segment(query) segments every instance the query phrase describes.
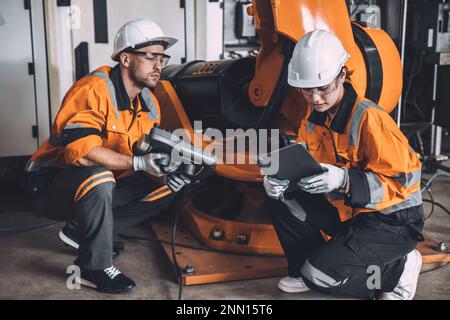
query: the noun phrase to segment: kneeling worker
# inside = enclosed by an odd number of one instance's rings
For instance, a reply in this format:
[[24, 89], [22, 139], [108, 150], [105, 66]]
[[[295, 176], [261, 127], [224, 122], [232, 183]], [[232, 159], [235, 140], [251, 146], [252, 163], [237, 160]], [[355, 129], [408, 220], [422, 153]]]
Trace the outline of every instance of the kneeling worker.
[[[301, 92], [310, 106], [308, 118], [302, 123], [298, 142], [304, 143], [313, 157], [324, 169], [325, 173], [303, 179], [299, 183], [300, 190], [285, 194], [290, 181], [278, 181], [265, 176], [264, 183], [273, 222], [289, 264], [289, 276], [279, 281], [279, 288], [286, 292], [304, 292], [311, 289], [327, 294], [343, 295], [361, 298], [393, 300], [409, 300], [414, 298], [422, 261], [420, 253], [415, 250], [418, 241], [422, 241], [423, 213], [420, 184], [421, 180], [421, 163], [390, 115], [374, 103], [357, 95], [349, 80], [350, 76], [345, 64], [349, 57], [339, 39], [329, 31], [317, 30], [304, 36], [296, 46], [289, 68], [289, 84]], [[323, 233], [332, 238], [327, 243]]]
[[[121, 232], [158, 213], [170, 204], [174, 194], [191, 182], [186, 177], [176, 174], [163, 175], [163, 169], [156, 163], [167, 155], [161, 154], [133, 155], [133, 145], [156, 124], [160, 123], [160, 110], [158, 102], [151, 90], [157, 85], [163, 68], [171, 58], [164, 52], [178, 40], [165, 36], [157, 24], [146, 18], [127, 23], [122, 27], [115, 38], [113, 60], [119, 63], [115, 68], [104, 66], [75, 83], [65, 97], [52, 129], [51, 136], [35, 153], [27, 167], [29, 174], [27, 188], [31, 194], [35, 210], [41, 215], [60, 221], [68, 221], [60, 234], [61, 241], [79, 250], [75, 263], [81, 270], [81, 283], [107, 293], [126, 293], [135, 289], [135, 283], [116, 268], [113, 263], [113, 237]], [[164, 183], [160, 182], [164, 175]]]

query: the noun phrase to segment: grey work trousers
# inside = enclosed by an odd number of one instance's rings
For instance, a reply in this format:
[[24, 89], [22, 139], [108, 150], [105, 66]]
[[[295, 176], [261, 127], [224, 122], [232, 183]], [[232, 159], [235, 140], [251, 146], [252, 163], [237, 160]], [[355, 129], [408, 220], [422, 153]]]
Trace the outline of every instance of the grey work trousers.
[[112, 266], [112, 253], [113, 237], [150, 217], [155, 216], [170, 205], [173, 199], [173, 194], [168, 187], [156, 182], [151, 181], [144, 173], [135, 173], [130, 176], [115, 181], [113, 174], [108, 169], [99, 167], [87, 168], [70, 167], [62, 169], [47, 170], [32, 174], [28, 179], [27, 188], [32, 195], [34, 208], [38, 215], [44, 216], [57, 221], [73, 221], [78, 227], [79, 241], [80, 247], [75, 264], [86, 270], [101, 270]]

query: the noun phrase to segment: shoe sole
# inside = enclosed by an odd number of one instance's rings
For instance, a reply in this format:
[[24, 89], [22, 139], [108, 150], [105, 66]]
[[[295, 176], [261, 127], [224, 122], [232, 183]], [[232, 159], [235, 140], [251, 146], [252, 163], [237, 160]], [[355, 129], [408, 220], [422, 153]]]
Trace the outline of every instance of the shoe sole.
[[278, 286], [280, 290], [286, 293], [302, 293], [311, 291], [308, 287], [302, 289], [289, 287], [279, 283]]
[[74, 241], [63, 233], [63, 231], [60, 231], [59, 233], [59, 237], [61, 241], [62, 241], [67, 245], [77, 250], [79, 249], [79, 244]]
[[111, 289], [99, 287], [89, 281], [85, 280], [86, 279], [81, 279], [81, 285], [85, 286], [100, 292], [102, 293], [111, 294], [121, 294], [132, 293], [134, 290], [135, 292], [136, 287], [129, 289]]
[[[67, 236], [61, 231], [59, 233], [59, 237], [62, 242], [67, 246], [69, 246], [74, 249], [77, 250], [79, 250], [79, 244]], [[113, 251], [113, 259], [115, 259], [119, 256], [121, 252], [119, 250], [115, 255]]]

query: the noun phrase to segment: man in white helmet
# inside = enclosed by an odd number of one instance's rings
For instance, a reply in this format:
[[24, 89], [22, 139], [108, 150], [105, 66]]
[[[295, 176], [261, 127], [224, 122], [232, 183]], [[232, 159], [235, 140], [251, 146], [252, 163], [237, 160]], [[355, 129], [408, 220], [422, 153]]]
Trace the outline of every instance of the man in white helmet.
[[156, 124], [160, 124], [160, 107], [152, 91], [158, 83], [162, 70], [171, 58], [164, 52], [178, 41], [166, 36], [154, 22], [146, 18], [126, 23], [119, 31], [115, 39], [112, 59], [119, 63], [114, 68], [103, 66], [74, 84], [65, 97], [52, 129], [51, 137], [36, 151], [27, 167], [30, 174], [27, 187], [31, 195], [35, 209], [40, 214], [56, 220], [68, 222], [59, 235], [62, 241], [78, 250], [78, 257], [75, 263], [81, 269], [81, 283], [107, 293], [125, 293], [134, 290], [136, 286], [132, 280], [120, 272], [113, 264], [112, 259], [119, 254], [120, 247], [112, 240], [115, 236], [149, 217], [156, 215], [170, 204], [174, 194], [190, 183], [189, 178], [176, 174], [165, 175], [158, 161], [168, 157], [164, 154], [149, 154], [142, 156], [133, 154], [133, 145]]
[[420, 253], [415, 250], [418, 241], [422, 241], [423, 217], [421, 190], [421, 163], [390, 115], [374, 103], [357, 95], [351, 83], [346, 63], [350, 57], [340, 41], [332, 32], [316, 30], [307, 34], [297, 43], [289, 68], [289, 84], [301, 93], [310, 106], [308, 116], [301, 125], [299, 139], [323, 168], [324, 173], [300, 180], [297, 191], [285, 194], [289, 186], [289, 181], [279, 181], [265, 176], [264, 185], [269, 198], [268, 202], [274, 225], [289, 263], [289, 276], [280, 280], [279, 288], [285, 292], [298, 293], [311, 289], [328, 294], [344, 295], [362, 298], [376, 298], [390, 300], [409, 300], [414, 298], [422, 261]]

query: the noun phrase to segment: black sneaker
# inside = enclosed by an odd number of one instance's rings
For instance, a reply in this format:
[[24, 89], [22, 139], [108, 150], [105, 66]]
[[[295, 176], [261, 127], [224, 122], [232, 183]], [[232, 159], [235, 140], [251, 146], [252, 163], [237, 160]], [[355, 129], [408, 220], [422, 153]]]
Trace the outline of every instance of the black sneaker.
[[81, 284], [88, 287], [93, 288], [100, 292], [110, 294], [120, 294], [129, 293], [135, 290], [136, 286], [135, 282], [123, 274], [116, 268], [116, 267], [112, 266], [104, 270], [81, 270]]
[[[62, 242], [66, 245], [71, 247], [76, 250], [80, 249], [79, 248], [79, 243], [78, 226], [74, 223], [69, 221], [59, 233], [59, 237]], [[117, 258], [124, 249], [124, 242], [118, 241], [113, 241], [113, 259]]]

